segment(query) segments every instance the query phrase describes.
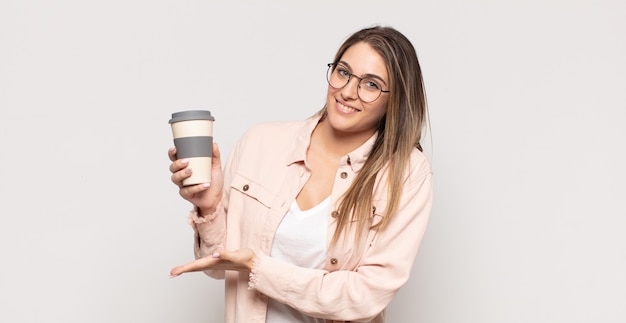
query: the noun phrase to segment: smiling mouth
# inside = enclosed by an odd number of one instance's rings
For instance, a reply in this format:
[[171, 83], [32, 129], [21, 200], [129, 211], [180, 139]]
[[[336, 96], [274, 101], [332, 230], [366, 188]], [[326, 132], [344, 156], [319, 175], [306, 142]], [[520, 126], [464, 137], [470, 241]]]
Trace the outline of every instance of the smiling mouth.
[[344, 104], [337, 100], [336, 101], [336, 102], [339, 108], [342, 112], [347, 113], [360, 112], [361, 110], [345, 105]]

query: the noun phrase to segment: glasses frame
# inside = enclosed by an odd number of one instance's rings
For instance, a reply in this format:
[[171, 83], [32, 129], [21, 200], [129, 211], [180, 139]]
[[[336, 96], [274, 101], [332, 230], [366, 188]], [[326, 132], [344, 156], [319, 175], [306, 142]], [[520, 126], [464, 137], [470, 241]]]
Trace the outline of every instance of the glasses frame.
[[328, 69], [326, 74], [326, 78], [329, 85], [330, 86], [335, 89], [341, 89], [350, 83], [351, 78], [354, 77], [360, 81], [357, 84], [357, 95], [362, 102], [369, 103], [376, 101], [380, 97], [382, 93], [389, 93], [391, 90], [384, 90], [381, 88], [377, 96], [373, 100], [367, 101], [362, 98], [360, 94], [359, 90], [361, 86], [361, 83], [365, 78], [360, 77], [352, 73], [348, 72], [348, 79], [344, 85], [340, 87], [336, 87], [331, 84], [330, 80], [331, 76], [334, 72], [333, 66], [337, 67], [335, 66], [339, 63], [327, 63]]

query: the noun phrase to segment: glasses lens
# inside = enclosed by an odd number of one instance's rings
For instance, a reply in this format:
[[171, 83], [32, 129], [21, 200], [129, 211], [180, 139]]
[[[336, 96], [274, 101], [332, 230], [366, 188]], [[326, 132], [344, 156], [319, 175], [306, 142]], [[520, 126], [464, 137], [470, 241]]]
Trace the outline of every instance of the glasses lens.
[[[329, 64], [327, 72], [327, 80], [330, 86], [337, 89], [340, 89], [347, 85], [350, 80], [352, 75], [347, 68], [340, 64], [339, 65]], [[359, 83], [357, 87], [357, 94], [362, 101], [367, 103], [375, 101], [381, 95], [381, 87], [379, 83], [371, 79], [359, 79]]]
[[371, 82], [367, 80], [362, 80], [359, 84], [357, 91], [358, 93], [359, 98], [364, 102], [368, 103], [373, 101], [377, 99], [379, 96], [381, 92], [379, 87], [375, 86], [373, 87]]
[[348, 83], [349, 79], [349, 74], [346, 74], [345, 71], [338, 67], [335, 69], [335, 65], [329, 64], [327, 75], [327, 80], [330, 86], [337, 89], [342, 88]]

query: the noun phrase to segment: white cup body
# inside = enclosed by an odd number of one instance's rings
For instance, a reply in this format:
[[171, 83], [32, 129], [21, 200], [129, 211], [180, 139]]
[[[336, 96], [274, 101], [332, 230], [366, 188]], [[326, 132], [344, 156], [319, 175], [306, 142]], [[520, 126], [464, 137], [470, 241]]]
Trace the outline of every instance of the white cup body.
[[212, 157], [194, 157], [192, 158], [188, 158], [189, 162], [187, 167], [192, 169], [192, 175], [182, 181], [184, 186], [193, 185], [211, 182], [211, 169]]
[[186, 120], [172, 123], [171, 126], [174, 139], [175, 138], [189, 137], [200, 136], [212, 136], [213, 132], [213, 121], [209, 120]]
[[185, 186], [211, 182], [212, 148], [213, 120], [199, 119], [195, 120], [188, 120], [170, 121], [174, 142], [177, 149], [177, 159], [187, 158], [189, 162], [187, 167], [192, 170], [192, 175], [183, 181], [183, 185]]

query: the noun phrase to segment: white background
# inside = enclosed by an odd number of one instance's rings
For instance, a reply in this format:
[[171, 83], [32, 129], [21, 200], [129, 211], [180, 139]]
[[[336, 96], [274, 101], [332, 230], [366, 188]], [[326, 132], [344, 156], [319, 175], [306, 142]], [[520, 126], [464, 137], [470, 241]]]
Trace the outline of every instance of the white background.
[[326, 89], [325, 68], [346, 36], [373, 23], [394, 26], [413, 41], [421, 60], [430, 108], [431, 132], [426, 147], [435, 171], [435, 209], [411, 278], [388, 309], [390, 322], [460, 323], [547, 322], [626, 322], [626, 180], [624, 147], [626, 112], [626, 2], [617, 0], [441, 1], [279, 1], [119, 0], [99, 1], [71, 0], [1, 0], [0, 13], [0, 322], [221, 322], [223, 311], [223, 284], [196, 273], [170, 280], [169, 268], [192, 259], [192, 235], [186, 221], [189, 205], [178, 196], [176, 187], [170, 183], [166, 151], [172, 144], [168, 120], [173, 111], [206, 107], [216, 116], [215, 137], [225, 154], [249, 126], [263, 121], [304, 119], [322, 107]]

